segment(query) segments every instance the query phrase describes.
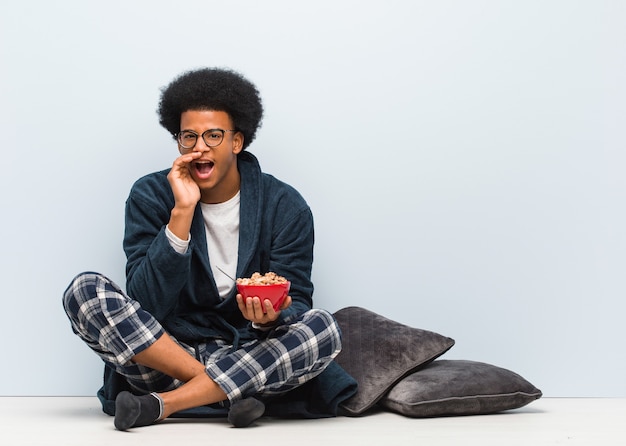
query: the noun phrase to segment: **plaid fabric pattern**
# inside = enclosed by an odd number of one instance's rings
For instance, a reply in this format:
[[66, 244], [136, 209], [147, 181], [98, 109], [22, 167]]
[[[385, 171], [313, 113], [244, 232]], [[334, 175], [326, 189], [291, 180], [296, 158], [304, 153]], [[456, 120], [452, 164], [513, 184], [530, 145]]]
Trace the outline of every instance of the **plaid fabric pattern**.
[[[254, 394], [269, 395], [287, 392], [320, 374], [341, 349], [340, 330], [333, 316], [324, 310], [310, 310], [288, 324], [279, 326], [266, 334], [264, 338], [246, 343], [233, 351], [233, 346], [222, 340], [218, 339], [194, 347], [177, 341], [182, 348], [205, 364], [207, 373], [225, 392], [231, 402]], [[101, 274], [89, 272], [78, 275], [65, 291], [63, 300], [64, 306], [74, 332], [97, 354], [110, 366], [127, 379], [133, 389], [139, 393], [162, 392], [174, 389], [183, 383], [160, 372], [131, 362], [131, 358], [151, 345], [165, 332], [160, 323], [140, 307], [139, 303], [130, 298], [114, 283]]]
[[159, 338], [164, 332], [160, 324], [148, 313], [142, 310], [139, 303], [130, 298], [114, 283], [102, 275], [89, 272], [77, 276], [66, 290], [64, 294], [64, 308], [69, 318], [74, 332], [80, 337], [106, 362], [110, 364], [127, 365], [132, 357], [147, 348]]
[[282, 325], [271, 331], [265, 340], [248, 342], [234, 352], [226, 355], [213, 354], [207, 357], [206, 366], [207, 373], [227, 394], [231, 401], [255, 394], [270, 395], [283, 393], [305, 383], [323, 371], [330, 362], [341, 350], [340, 331], [336, 322], [331, 314], [323, 310], [310, 310], [302, 315], [297, 321], [289, 325]]
[[159, 322], [148, 313], [141, 309], [140, 304], [129, 297], [113, 282], [101, 274], [88, 272], [77, 275], [64, 292], [63, 301], [65, 311], [70, 321], [72, 329], [102, 360], [119, 373], [126, 377], [132, 388], [139, 393], [172, 390], [183, 383], [150, 368], [132, 363], [131, 358], [150, 346], [165, 332]]

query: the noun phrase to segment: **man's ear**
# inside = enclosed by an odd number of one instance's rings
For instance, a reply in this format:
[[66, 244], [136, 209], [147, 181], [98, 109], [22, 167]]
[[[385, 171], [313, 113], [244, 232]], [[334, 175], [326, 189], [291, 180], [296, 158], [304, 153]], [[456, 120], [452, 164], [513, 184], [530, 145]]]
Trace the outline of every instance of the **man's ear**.
[[233, 153], [235, 154], [239, 154], [243, 149], [244, 140], [244, 136], [243, 133], [238, 131], [233, 136]]

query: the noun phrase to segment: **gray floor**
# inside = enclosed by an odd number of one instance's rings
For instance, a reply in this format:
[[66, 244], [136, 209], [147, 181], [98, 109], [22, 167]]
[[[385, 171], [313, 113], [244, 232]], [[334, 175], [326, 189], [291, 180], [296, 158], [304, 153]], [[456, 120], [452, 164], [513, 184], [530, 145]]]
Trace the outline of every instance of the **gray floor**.
[[523, 408], [495, 415], [422, 419], [412, 419], [391, 413], [383, 412], [360, 418], [340, 418], [316, 420], [282, 420], [262, 418], [254, 426], [244, 429], [234, 429], [223, 420], [168, 420], [156, 425], [119, 433], [113, 428], [112, 419], [101, 412], [97, 399], [89, 397], [0, 397], [0, 445], [117, 445], [221, 445], [268, 444], [303, 446], [366, 445], [394, 446], [399, 445], [499, 445], [626, 445], [626, 399], [565, 399], [543, 398]]

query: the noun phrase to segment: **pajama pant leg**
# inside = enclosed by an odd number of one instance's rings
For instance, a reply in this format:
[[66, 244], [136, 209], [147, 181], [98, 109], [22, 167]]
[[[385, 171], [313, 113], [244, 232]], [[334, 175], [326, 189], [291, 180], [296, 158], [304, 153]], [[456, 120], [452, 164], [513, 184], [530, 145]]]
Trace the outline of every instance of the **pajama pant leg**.
[[[321, 373], [341, 349], [340, 330], [333, 316], [324, 310], [310, 310], [294, 320], [271, 331], [266, 338], [249, 342], [232, 352], [232, 346], [219, 339], [199, 346], [204, 352], [206, 372], [224, 391], [231, 402], [253, 395], [273, 395], [283, 393], [295, 388]], [[95, 273], [83, 273], [75, 278], [65, 292], [63, 300], [65, 310], [71, 322], [73, 331], [107, 364], [127, 379], [133, 389], [140, 393], [163, 392], [181, 386], [182, 382], [153, 369], [132, 363], [131, 358], [154, 343], [165, 331], [156, 319], [125, 294], [117, 285], [102, 275]], [[191, 355], [195, 355], [194, 348], [181, 344]]]
[[107, 364], [119, 373], [126, 377], [132, 388], [141, 393], [171, 390], [179, 386], [181, 382], [153, 369], [132, 363], [131, 358], [153, 344], [165, 331], [156, 319], [140, 307], [139, 303], [130, 298], [113, 282], [101, 274], [88, 272], [80, 274], [73, 280], [64, 293], [63, 304], [74, 332]]
[[234, 352], [223, 355], [224, 350], [207, 357], [206, 366], [207, 374], [225, 391], [230, 402], [256, 394], [269, 396], [286, 392], [303, 384], [321, 373], [341, 350], [341, 336], [339, 327], [333, 316], [325, 310], [312, 309], [308, 311], [291, 323], [277, 327], [264, 339], [247, 343]]

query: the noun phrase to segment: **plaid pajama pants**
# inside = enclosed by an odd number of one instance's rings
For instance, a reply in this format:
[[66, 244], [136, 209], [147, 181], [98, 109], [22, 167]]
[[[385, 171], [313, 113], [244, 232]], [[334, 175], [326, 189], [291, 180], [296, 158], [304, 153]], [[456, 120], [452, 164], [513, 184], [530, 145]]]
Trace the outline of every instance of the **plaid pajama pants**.
[[[283, 393], [299, 386], [321, 373], [341, 349], [340, 330], [333, 316], [324, 310], [310, 310], [288, 323], [274, 328], [265, 338], [248, 342], [233, 350], [233, 346], [223, 340], [219, 339], [193, 346], [174, 340], [185, 350], [204, 364], [208, 375], [224, 390], [230, 402], [254, 395], [268, 396]], [[184, 383], [158, 371], [132, 362], [133, 356], [151, 346], [165, 331], [159, 322], [150, 314], [141, 308], [138, 302], [130, 298], [114, 283], [101, 274], [89, 272], [80, 274], [70, 283], [63, 296], [63, 304], [74, 332], [107, 364], [127, 379], [133, 389], [139, 393], [162, 392], [175, 389]]]

